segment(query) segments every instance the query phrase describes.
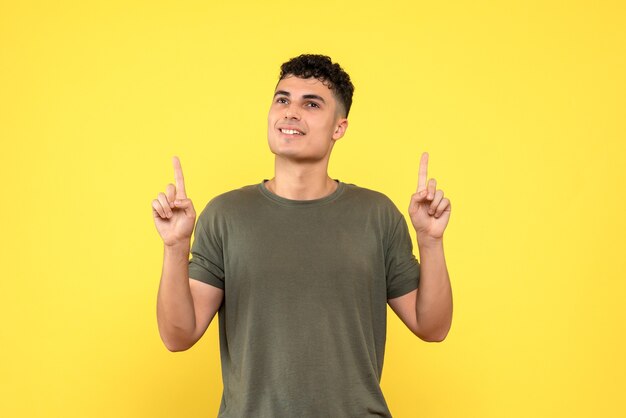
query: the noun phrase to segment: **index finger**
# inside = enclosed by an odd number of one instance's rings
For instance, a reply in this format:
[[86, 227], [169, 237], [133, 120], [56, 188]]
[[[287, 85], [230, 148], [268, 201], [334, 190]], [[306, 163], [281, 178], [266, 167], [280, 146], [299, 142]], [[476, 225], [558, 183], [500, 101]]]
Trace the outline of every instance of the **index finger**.
[[429, 156], [427, 152], [424, 152], [421, 157], [419, 168], [417, 193], [426, 189], [427, 178], [428, 164], [428, 158]]
[[173, 163], [175, 176], [176, 188], [176, 199], [186, 199], [186, 194], [182, 169], [179, 158], [175, 156], [173, 158]]

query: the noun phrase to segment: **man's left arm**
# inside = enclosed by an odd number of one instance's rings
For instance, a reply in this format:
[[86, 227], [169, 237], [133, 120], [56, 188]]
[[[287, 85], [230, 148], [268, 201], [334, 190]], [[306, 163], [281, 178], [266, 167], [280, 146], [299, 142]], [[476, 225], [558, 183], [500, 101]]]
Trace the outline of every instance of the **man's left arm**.
[[427, 180], [428, 153], [423, 153], [420, 162], [417, 192], [412, 196], [409, 208], [409, 213], [416, 235], [420, 258], [420, 283], [419, 288], [403, 296], [388, 300], [389, 305], [413, 333], [424, 341], [435, 342], [443, 341], [447, 335], [451, 326], [452, 318], [452, 295], [451, 286], [444, 255], [443, 244], [443, 233], [449, 221], [451, 207], [449, 199], [443, 197], [443, 191], [436, 188], [436, 180], [432, 178]]

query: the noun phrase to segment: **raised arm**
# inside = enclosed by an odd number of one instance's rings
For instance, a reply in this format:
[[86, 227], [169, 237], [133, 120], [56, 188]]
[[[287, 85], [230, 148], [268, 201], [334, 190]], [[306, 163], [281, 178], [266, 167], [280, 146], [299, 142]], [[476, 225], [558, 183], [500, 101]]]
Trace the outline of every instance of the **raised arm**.
[[436, 188], [436, 180], [432, 178], [428, 180], [427, 170], [428, 166], [428, 153], [423, 153], [420, 162], [417, 191], [412, 197], [409, 208], [409, 213], [416, 234], [420, 257], [420, 283], [419, 288], [400, 297], [388, 300], [389, 305], [411, 331], [424, 341], [435, 342], [443, 341], [447, 335], [451, 326], [452, 318], [452, 290], [444, 256], [443, 243], [443, 233], [449, 221], [451, 207], [449, 199], [443, 197], [443, 191]]
[[188, 269], [191, 237], [195, 223], [196, 215], [192, 202], [186, 195], [182, 168], [178, 158], [174, 156], [173, 161], [176, 185], [168, 184], [165, 193], [161, 192], [152, 203], [153, 215], [156, 228], [164, 243], [164, 252], [162, 273], [157, 298], [157, 319], [160, 336], [169, 351], [183, 351], [194, 345], [205, 332], [223, 301], [223, 290], [218, 288], [189, 278]]

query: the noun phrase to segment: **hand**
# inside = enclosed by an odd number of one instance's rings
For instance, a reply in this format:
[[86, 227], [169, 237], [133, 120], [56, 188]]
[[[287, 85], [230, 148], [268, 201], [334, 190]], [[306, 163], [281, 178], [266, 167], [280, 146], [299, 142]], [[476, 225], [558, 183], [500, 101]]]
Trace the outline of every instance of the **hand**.
[[409, 214], [417, 235], [418, 243], [420, 239], [442, 239], [444, 231], [448, 223], [451, 211], [451, 207], [449, 199], [443, 197], [443, 190], [436, 190], [436, 181], [433, 177], [427, 182], [428, 153], [424, 152], [421, 157], [418, 178], [418, 185], [416, 193], [412, 195], [409, 208]]
[[170, 183], [166, 188], [166, 193], [162, 192], [158, 194], [158, 198], [152, 201], [152, 205], [154, 221], [157, 229], [166, 246], [172, 246], [183, 243], [188, 244], [191, 238], [196, 218], [196, 214], [191, 200], [187, 198], [185, 190], [184, 179], [180, 162], [178, 157], [173, 157], [173, 162], [176, 186]]

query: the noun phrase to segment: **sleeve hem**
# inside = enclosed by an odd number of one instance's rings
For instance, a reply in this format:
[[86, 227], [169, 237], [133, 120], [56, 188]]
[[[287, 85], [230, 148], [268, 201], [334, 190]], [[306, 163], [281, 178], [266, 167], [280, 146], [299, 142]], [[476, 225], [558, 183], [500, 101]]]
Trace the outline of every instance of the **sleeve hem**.
[[197, 274], [197, 272], [190, 272], [189, 274], [189, 278], [195, 280], [217, 287], [221, 289], [224, 289], [224, 282], [212, 276], [203, 275], [201, 274]]
[[418, 288], [419, 286], [415, 283], [403, 289], [398, 289], [392, 292], [391, 292], [387, 295], [387, 299], [393, 299], [398, 297], [403, 296]]

